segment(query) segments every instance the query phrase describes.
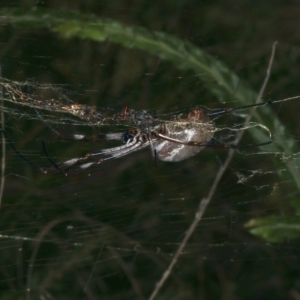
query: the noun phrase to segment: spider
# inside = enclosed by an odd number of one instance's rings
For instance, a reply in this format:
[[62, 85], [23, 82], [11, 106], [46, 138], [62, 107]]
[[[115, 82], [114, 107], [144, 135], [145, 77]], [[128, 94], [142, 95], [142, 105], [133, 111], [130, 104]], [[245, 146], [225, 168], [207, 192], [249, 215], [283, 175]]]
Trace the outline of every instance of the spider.
[[[15, 153], [28, 163], [45, 174], [56, 172], [60, 172], [66, 176], [102, 163], [105, 161], [122, 157], [134, 152], [150, 146], [153, 158], [168, 162], [178, 162], [189, 158], [199, 153], [205, 147], [216, 147], [226, 149], [237, 149], [243, 147], [256, 147], [269, 144], [273, 141], [269, 141], [258, 144], [248, 144], [242, 146], [211, 141], [216, 128], [213, 121], [210, 117], [228, 114], [238, 110], [265, 105], [273, 102], [261, 102], [261, 103], [235, 108], [231, 108], [219, 111], [208, 113], [201, 108], [196, 108], [192, 110], [187, 114], [180, 114], [174, 117], [174, 120], [158, 124], [155, 124], [155, 118], [145, 111], [134, 112], [125, 107], [121, 115], [124, 119], [130, 112], [130, 118], [138, 125], [136, 129], [130, 129], [123, 133], [117, 133], [99, 134], [95, 136], [90, 136], [78, 134], [68, 135], [62, 135], [57, 132], [51, 127], [49, 128], [53, 131], [62, 139], [80, 141], [102, 141], [121, 140], [123, 145], [88, 153], [84, 156], [70, 159], [58, 164], [55, 163], [48, 154], [44, 142], [42, 144], [45, 153], [53, 168], [45, 169], [39, 168], [24, 156], [17, 150], [4, 131], [2, 131], [3, 134]], [[64, 171], [70, 168], [69, 172]]]

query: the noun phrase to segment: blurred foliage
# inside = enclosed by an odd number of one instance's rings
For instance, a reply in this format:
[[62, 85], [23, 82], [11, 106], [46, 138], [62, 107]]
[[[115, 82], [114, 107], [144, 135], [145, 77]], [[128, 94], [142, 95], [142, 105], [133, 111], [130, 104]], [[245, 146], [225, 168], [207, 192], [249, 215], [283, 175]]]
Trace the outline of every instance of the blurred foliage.
[[282, 242], [288, 239], [298, 238], [300, 229], [299, 222], [299, 218], [280, 217], [270, 216], [260, 219], [255, 219], [248, 222], [245, 226], [249, 228], [255, 228], [249, 231], [254, 234], [267, 240], [271, 242]]
[[[227, 102], [226, 107], [253, 103], [264, 77], [273, 41], [278, 40], [279, 46], [265, 99], [287, 98], [297, 93], [300, 36], [297, 29], [300, 12], [296, 1], [179, 1], [152, 2], [137, 0], [127, 3], [123, 1], [44, 1], [46, 2], [19, 1], [1, 10], [2, 49], [1, 54], [5, 77], [18, 80], [31, 80], [53, 84], [67, 84], [76, 90], [74, 101], [102, 107], [120, 108], [125, 105], [142, 109], [164, 110], [168, 115], [200, 104], [212, 108], [221, 106], [215, 101]], [[77, 299], [122, 299], [143, 298], [142, 294], [148, 295], [166, 267], [193, 216], [199, 201], [207, 192], [219, 163], [226, 155], [218, 150], [217, 154], [201, 153], [198, 160], [188, 161], [181, 165], [159, 164], [159, 170], [154, 170], [149, 153], [136, 154], [131, 158], [113, 162], [87, 174], [80, 174], [74, 178], [38, 177], [33, 170], [15, 157], [8, 156], [8, 177], [1, 215], [3, 235], [28, 237], [29, 241], [2, 239], [1, 289], [7, 291], [3, 299], [23, 298], [25, 288], [31, 287], [31, 298], [46, 297]], [[158, 298], [165, 299], [249, 299], [274, 299], [295, 298], [299, 290], [298, 252], [299, 172], [296, 145], [299, 130], [298, 113], [299, 101], [269, 108], [265, 107], [256, 111], [255, 120], [267, 126], [274, 134], [275, 142], [266, 150], [276, 152], [271, 155], [237, 155], [203, 221], [180, 259], [176, 270]], [[91, 145], [61, 144], [49, 140], [49, 133], [41, 123], [17, 120], [7, 114], [7, 129], [18, 142], [17, 146], [40, 165], [45, 164], [39, 141], [46, 139], [50, 152], [58, 161], [89, 152]], [[251, 232], [269, 241], [285, 243], [270, 247], [268, 243], [258, 241], [243, 231], [242, 225], [250, 219], [246, 226], [252, 227]], [[253, 129], [251, 137], [260, 142], [267, 138]], [[58, 38], [56, 33], [73, 39]], [[88, 132], [91, 128], [79, 128]]]

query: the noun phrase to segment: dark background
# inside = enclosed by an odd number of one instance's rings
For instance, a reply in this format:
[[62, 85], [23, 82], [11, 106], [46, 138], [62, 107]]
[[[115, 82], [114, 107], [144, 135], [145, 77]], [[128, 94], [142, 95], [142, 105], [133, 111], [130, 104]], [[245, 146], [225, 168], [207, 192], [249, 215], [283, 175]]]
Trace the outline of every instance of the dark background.
[[[217, 149], [206, 149], [191, 159], [178, 163], [159, 162], [156, 170], [149, 148], [65, 179], [59, 174], [44, 176], [18, 157], [7, 146], [6, 164], [6, 180], [0, 215], [0, 299], [7, 299], [62, 299], [147, 299], [169, 263], [194, 216], [200, 200], [207, 195], [220, 164], [226, 157], [228, 151]], [[290, 195], [299, 195], [276, 174], [285, 171], [283, 166], [274, 165], [274, 154], [259, 155], [260, 149], [236, 154], [203, 218], [181, 256], [174, 270], [156, 299], [300, 299], [299, 240], [287, 240], [281, 244], [270, 244], [251, 235], [242, 225], [251, 219], [271, 214], [282, 215], [293, 214], [288, 201]], [[263, 81], [274, 40], [279, 42], [270, 81], [264, 96], [268, 101], [299, 95], [300, 52], [300, 1], [141, 1], [97, 1], [93, 0], [47, 1], [24, 1], [8, 1], [0, 6], [24, 9], [24, 14], [35, 6], [51, 10], [61, 9], [96, 15], [100, 18], [109, 18], [131, 26], [142, 26], [151, 31], [162, 31], [190, 42], [222, 61], [251, 87], [258, 92]], [[127, 105], [132, 108], [154, 110], [170, 115], [201, 105], [211, 108], [240, 106], [234, 100], [223, 105], [203, 87], [200, 74], [178, 70], [174, 66], [144, 52], [106, 42], [100, 43], [76, 39], [65, 40], [47, 30], [22, 28], [17, 30], [13, 26], [3, 25], [0, 41], [0, 52], [3, 77], [13, 80], [62, 85], [67, 96], [72, 101], [120, 110]], [[56, 162], [108, 146], [106, 145], [58, 141], [44, 123], [37, 120], [20, 119], [11, 114], [5, 114], [6, 131], [21, 152], [41, 167], [50, 166], [41, 145], [43, 139]], [[299, 101], [289, 101], [273, 108], [278, 117], [297, 141], [299, 129]], [[65, 133], [84, 132], [117, 131], [113, 128], [92, 128], [88, 126], [54, 125], [56, 130]], [[247, 179], [243, 184], [239, 182], [240, 175]], [[288, 142], [289, 135], [280, 138]]]

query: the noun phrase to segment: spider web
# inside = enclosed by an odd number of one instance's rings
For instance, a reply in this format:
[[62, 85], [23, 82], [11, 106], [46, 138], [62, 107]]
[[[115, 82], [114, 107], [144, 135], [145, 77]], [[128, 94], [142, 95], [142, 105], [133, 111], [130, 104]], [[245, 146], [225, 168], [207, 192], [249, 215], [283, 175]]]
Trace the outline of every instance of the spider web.
[[[1, 233], [3, 243], [22, 245], [20, 249], [24, 252], [25, 243], [33, 243], [33, 249], [27, 251], [31, 254], [28, 262], [27, 275], [27, 284], [31, 286], [35, 276], [47, 268], [46, 282], [42, 282], [39, 287], [43, 290], [56, 284], [57, 272], [69, 274], [71, 266], [86, 272], [84, 291], [99, 281], [123, 281], [125, 276], [126, 280], [133, 281], [135, 276], [126, 268], [137, 260], [142, 265], [150, 267], [152, 263], [163, 264], [171, 258], [174, 250], [179, 244], [197, 207], [197, 203], [205, 190], [202, 186], [209, 185], [226, 154], [222, 151], [207, 149], [197, 158], [178, 164], [159, 163], [158, 171], [155, 167], [149, 151], [107, 163], [97, 168], [69, 178], [59, 176], [39, 177], [38, 171], [29, 166], [13, 153], [9, 152], [8, 170], [12, 169], [7, 177], [7, 184], [14, 186], [11, 196], [21, 200], [11, 204], [13, 211], [21, 211], [26, 215], [34, 208], [32, 219], [19, 227]], [[276, 203], [281, 206], [282, 195], [278, 189], [279, 181], [276, 168], [272, 167], [272, 154], [256, 148], [240, 152], [228, 170], [224, 185], [220, 186], [217, 195], [195, 233], [197, 237], [193, 242], [188, 244], [182, 255], [185, 263], [199, 256], [204, 260], [221, 261], [226, 265], [227, 259], [221, 253], [254, 246], [251, 241], [245, 244], [235, 236], [235, 230], [251, 218], [276, 207]], [[20, 146], [19, 137], [27, 135], [21, 124], [7, 126], [9, 132], [13, 134], [17, 147], [22, 149], [22, 154], [39, 166], [43, 167], [48, 163], [47, 158], [41, 147], [41, 141], [46, 140], [48, 150], [57, 162], [104, 147], [102, 144], [62, 142], [56, 139], [52, 132], [44, 123], [50, 121], [52, 125], [66, 130], [90, 130], [92, 126], [85, 122], [71, 124], [73, 117], [62, 117], [56, 112], [52, 115], [31, 111], [25, 112], [15, 107], [16, 114], [10, 114], [12, 121], [21, 114], [24, 122], [32, 124], [33, 130], [40, 126], [40, 133], [31, 141], [27, 141], [25, 146]], [[227, 124], [216, 128], [222, 131], [223, 142], [232, 139], [236, 130], [240, 129], [243, 119], [239, 116], [229, 116], [223, 121]], [[58, 256], [40, 255], [49, 248], [54, 252], [64, 252]], [[60, 95], [64, 94], [60, 86], [48, 85], [47, 87]], [[162, 118], [171, 118], [177, 111], [162, 114]], [[111, 125], [107, 129], [114, 131], [121, 125]], [[97, 270], [97, 264], [105, 266], [105, 270]], [[244, 168], [239, 166], [250, 162], [251, 167]], [[25, 189], [28, 193], [22, 201], [21, 195]], [[5, 196], [5, 207], [10, 208]], [[228, 130], [231, 134], [224, 135], [223, 131]], [[215, 238], [223, 232], [226, 236]], [[148, 274], [142, 281], [149, 281]], [[37, 90], [41, 87], [37, 84], [33, 84]], [[104, 128], [97, 126], [96, 132]], [[209, 164], [205, 163], [206, 159], [210, 159]], [[166, 227], [162, 232], [161, 226]], [[174, 181], [179, 183], [174, 186]], [[27, 230], [34, 233], [28, 234]]]
[[[7, 298], [26, 297], [30, 299], [147, 299], [174, 256], [197, 212], [200, 200], [207, 195], [217, 173], [227, 156], [227, 150], [206, 148], [193, 158], [179, 163], [158, 162], [157, 169], [148, 148], [125, 157], [107, 162], [81, 173], [66, 178], [58, 174], [45, 176], [26, 163], [7, 146], [5, 188], [2, 199], [0, 243], [1, 255], [1, 289], [7, 293]], [[176, 114], [185, 113], [199, 104], [208, 111], [241, 106], [236, 102], [221, 103], [204, 89], [200, 74], [194, 75], [181, 71], [146, 54], [110, 45], [99, 45], [77, 42], [67, 47], [85, 49], [89, 54], [82, 64], [74, 50], [66, 63], [66, 52], [62, 56], [57, 41], [46, 32], [39, 33], [26, 33], [36, 42], [45, 39], [35, 54], [19, 53], [16, 61], [12, 61], [14, 52], [5, 55], [2, 63], [4, 75], [15, 93], [10, 93], [4, 88], [1, 110], [5, 115], [5, 131], [19, 151], [36, 165], [42, 167], [52, 167], [42, 147], [43, 140], [52, 159], [59, 162], [97, 150], [121, 144], [120, 142], [88, 143], [57, 140], [51, 128], [63, 134], [78, 133], [88, 134], [125, 131], [137, 124], [130, 122], [115, 122], [115, 117], [126, 106], [137, 111], [145, 110], [158, 117], [158, 122], [170, 121]], [[298, 241], [292, 241], [280, 244], [271, 244], [251, 234], [243, 225], [250, 220], [271, 215], [296, 215], [289, 201], [299, 194], [282, 175], [288, 172], [285, 161], [298, 161], [299, 153], [271, 152], [268, 147], [254, 148], [237, 150], [203, 217], [180, 256], [172, 274], [159, 295], [165, 299], [219, 298], [221, 294], [226, 299], [252, 299], [258, 294], [273, 295], [275, 287], [279, 297], [297, 293]], [[297, 101], [277, 103], [272, 108], [278, 118], [290, 129], [288, 134], [273, 132], [271, 128], [263, 129], [264, 124], [253, 121], [245, 127], [243, 123], [248, 110], [216, 118], [216, 140], [231, 144], [240, 130], [246, 131], [241, 144], [253, 143], [250, 133], [254, 126], [264, 132], [270, 131], [276, 143], [298, 140]], [[265, 99], [285, 99], [300, 92], [284, 79], [283, 65], [296, 69], [293, 59], [298, 59], [297, 53], [291, 58], [285, 54], [294, 51], [291, 45], [279, 49]], [[253, 58], [254, 46], [237, 66], [231, 60], [227, 63], [258, 90], [264, 77], [272, 41]], [[61, 108], [79, 104], [105, 115], [107, 121], [96, 124]], [[18, 91], [25, 93], [38, 102], [21, 103], [24, 99], [13, 97]], [[132, 69], [128, 68], [134, 57], [137, 63]], [[92, 53], [100, 49], [103, 54], [99, 57]], [[45, 105], [53, 107], [57, 104], [58, 109], [45, 109]], [[22, 67], [23, 61], [32, 66]], [[223, 48], [217, 45], [211, 51]], [[32, 45], [24, 43], [31, 50]]]

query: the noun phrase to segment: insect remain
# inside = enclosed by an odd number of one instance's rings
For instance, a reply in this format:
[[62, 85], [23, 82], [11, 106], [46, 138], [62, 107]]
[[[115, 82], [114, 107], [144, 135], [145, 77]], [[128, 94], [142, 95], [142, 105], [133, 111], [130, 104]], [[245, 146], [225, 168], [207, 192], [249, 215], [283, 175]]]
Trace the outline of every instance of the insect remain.
[[[58, 164], [55, 163], [48, 154], [44, 142], [42, 142], [45, 153], [53, 168], [45, 169], [39, 168], [18, 151], [9, 139], [5, 132], [2, 131], [6, 139], [14, 151], [25, 161], [45, 174], [56, 172], [60, 172], [66, 176], [102, 163], [105, 161], [122, 157], [134, 152], [150, 146], [152, 154], [155, 160], [160, 160], [170, 162], [178, 162], [189, 158], [197, 154], [205, 147], [211, 147], [227, 149], [236, 149], [244, 147], [256, 147], [270, 144], [272, 140], [258, 144], [236, 145], [217, 142], [212, 141], [213, 136], [216, 128], [214, 122], [210, 117], [228, 114], [238, 110], [265, 105], [273, 102], [260, 102], [262, 103], [235, 108], [227, 109], [210, 113], [206, 113], [202, 108], [194, 108], [190, 113], [176, 115], [172, 121], [158, 122], [155, 118], [145, 111], [139, 111], [129, 110], [126, 106], [118, 117], [120, 118], [129, 119], [137, 125], [137, 128], [128, 130], [124, 133], [112, 133], [89, 136], [79, 134], [67, 135], [62, 135], [49, 126], [51, 130], [55, 132], [59, 138], [66, 140], [85, 141], [104, 141], [119, 140], [123, 142], [123, 145], [111, 148], [104, 149], [87, 154], [84, 156], [70, 159]], [[64, 171], [70, 168], [69, 172]]]

